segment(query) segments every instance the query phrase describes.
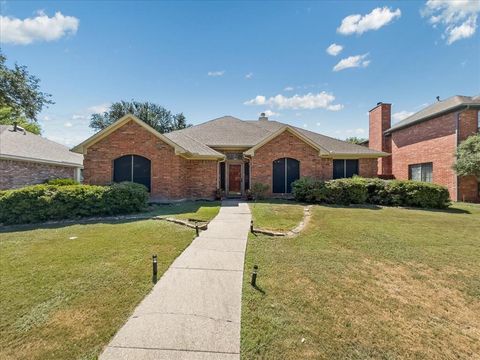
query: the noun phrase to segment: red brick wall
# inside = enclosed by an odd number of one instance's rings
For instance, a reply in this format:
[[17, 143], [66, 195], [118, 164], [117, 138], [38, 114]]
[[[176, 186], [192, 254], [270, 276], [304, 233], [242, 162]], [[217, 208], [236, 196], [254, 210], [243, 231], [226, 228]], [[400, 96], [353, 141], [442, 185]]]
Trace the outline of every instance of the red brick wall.
[[175, 154], [175, 149], [133, 121], [132, 120], [103, 139], [88, 148], [84, 158], [84, 183], [104, 185], [113, 181], [113, 161], [119, 157], [130, 154], [143, 156], [151, 161], [151, 195], [155, 197], [169, 199], [196, 198], [212, 198], [216, 188], [216, 161], [194, 161], [185, 159]]
[[0, 162], [0, 190], [22, 187], [42, 183], [49, 179], [62, 178], [74, 178], [75, 174], [75, 168], [69, 167], [46, 164], [30, 162], [7, 160], [2, 159]]
[[359, 159], [359, 176], [366, 177], [376, 177], [378, 172], [378, 162], [376, 158], [366, 158], [362, 159]]
[[[269, 184], [271, 193], [273, 178], [272, 179], [273, 165], [273, 161], [280, 158], [289, 157], [300, 161], [300, 177], [310, 177], [325, 180], [331, 179], [333, 175], [333, 160], [330, 158], [321, 158], [318, 151], [291, 133], [286, 131], [275, 138], [255, 151], [251, 161], [251, 180], [252, 184], [257, 182], [267, 184]], [[359, 164], [359, 171], [361, 176], [370, 177], [376, 176], [377, 170], [377, 159], [360, 159]]]
[[[391, 140], [389, 136], [385, 136], [383, 132], [391, 127], [391, 104], [387, 104], [381, 103], [369, 112], [369, 148], [379, 151], [390, 153], [392, 152], [391, 144]], [[378, 158], [378, 173], [382, 175], [390, 175], [392, 172], [392, 159], [389, 155], [389, 157]]]
[[[455, 201], [479, 201], [477, 193], [477, 187], [475, 179], [458, 179], [452, 167], [454, 163], [457, 143], [457, 113], [453, 112], [394, 132], [392, 132], [392, 172], [396, 179], [408, 179], [408, 165], [429, 162], [433, 162], [433, 182], [447, 187], [450, 193], [451, 199]], [[460, 118], [458, 126], [458, 142], [473, 134], [477, 131], [477, 110], [469, 110], [460, 113]], [[457, 197], [457, 181], [458, 183], [458, 200]]]

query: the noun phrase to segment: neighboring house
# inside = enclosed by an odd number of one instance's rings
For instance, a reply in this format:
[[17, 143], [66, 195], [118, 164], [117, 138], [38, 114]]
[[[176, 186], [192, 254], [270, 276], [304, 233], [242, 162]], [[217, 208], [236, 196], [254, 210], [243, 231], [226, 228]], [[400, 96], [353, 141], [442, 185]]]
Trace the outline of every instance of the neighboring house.
[[378, 159], [378, 170], [380, 176], [401, 179], [408, 179], [432, 182], [446, 186], [449, 190], [451, 199], [455, 201], [461, 201], [480, 202], [479, 185], [474, 176], [458, 177], [452, 167], [455, 162], [455, 154], [457, 146], [469, 136], [479, 132], [480, 124], [479, 114], [480, 106], [480, 96], [473, 97], [465, 96], [454, 96], [445, 100], [439, 101], [391, 126], [391, 104], [379, 103], [369, 112], [369, 148], [376, 150], [391, 153], [391, 156]]
[[185, 129], [165, 134], [161, 134], [142, 121], [129, 114], [72, 149], [84, 155], [84, 182], [90, 184], [102, 184], [128, 180], [146, 184], [152, 196], [161, 199], [212, 198], [218, 188], [224, 190], [227, 196], [243, 196], [253, 183], [268, 184], [270, 195], [283, 195], [291, 192], [291, 183], [300, 177], [306, 176], [321, 179], [347, 177], [357, 174], [367, 177], [377, 176], [377, 158], [389, 155], [382, 152], [369, 149], [275, 121], [270, 121], [262, 114], [259, 120], [246, 121], [230, 116], [225, 116]]
[[83, 156], [79, 154], [71, 152], [67, 147], [37, 135], [33, 134], [13, 125], [0, 125], [0, 190], [23, 187], [24, 186], [42, 183], [49, 179], [60, 178], [73, 178], [79, 182], [83, 165]]

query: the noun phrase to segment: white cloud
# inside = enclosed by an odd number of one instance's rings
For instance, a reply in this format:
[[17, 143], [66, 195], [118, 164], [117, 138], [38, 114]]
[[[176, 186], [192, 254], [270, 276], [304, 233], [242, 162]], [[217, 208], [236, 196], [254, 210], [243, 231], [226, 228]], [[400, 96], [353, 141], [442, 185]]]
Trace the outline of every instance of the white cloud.
[[271, 110], [265, 110], [258, 114], [260, 115], [261, 113], [265, 113], [266, 118], [267, 117], [280, 116], [280, 114]]
[[90, 113], [102, 113], [106, 112], [109, 108], [110, 107], [110, 103], [102, 103], [104, 104], [95, 105], [88, 108], [87, 111]]
[[404, 111], [399, 111], [401, 112], [397, 112], [391, 115], [395, 122], [400, 121], [412, 115], [413, 115], [414, 112]]
[[343, 47], [344, 46], [333, 43], [326, 49], [326, 51], [327, 53], [333, 56], [337, 56], [343, 49]]
[[65, 124], [64, 122], [64, 126], [67, 127], [71, 127], [74, 125], [70, 122], [66, 122]]
[[88, 116], [87, 115], [83, 115], [76, 114], [72, 115], [72, 120], [83, 120], [88, 118]]
[[292, 91], [295, 89], [291, 86], [288, 86], [284, 88], [284, 91]]
[[369, 54], [367, 52], [367, 54], [352, 56], [345, 58], [341, 60], [334, 66], [333, 71], [340, 71], [348, 68], [363, 67], [367, 67], [371, 61], [366, 59]]
[[286, 109], [313, 109], [322, 108], [333, 111], [340, 111], [344, 106], [340, 104], [332, 104], [335, 100], [335, 96], [329, 93], [323, 91], [316, 94], [310, 93], [301, 96], [297, 94], [289, 97], [279, 94], [275, 96], [268, 98], [262, 95], [259, 95], [252, 99], [243, 103], [246, 105], [267, 105], [273, 108]]
[[219, 77], [224, 75], [225, 74], [225, 70], [220, 70], [222, 71], [210, 71], [206, 74], [209, 76], [214, 77]]
[[428, 0], [421, 12], [423, 17], [429, 17], [429, 21], [433, 27], [437, 27], [438, 23], [444, 25], [444, 33], [442, 37], [446, 39], [447, 44], [449, 45], [458, 40], [471, 37], [475, 34], [477, 26], [477, 21], [478, 13], [480, 13], [480, 1], [476, 0], [458, 0], [454, 1], [442, 0]]
[[369, 30], [377, 30], [386, 25], [387, 25], [396, 18], [401, 16], [401, 9], [393, 10], [387, 7], [380, 8], [379, 7], [372, 10], [369, 14], [363, 15], [358, 14], [350, 15], [344, 18], [339, 28], [337, 28], [337, 32], [346, 35], [350, 35], [356, 33], [360, 35]]
[[253, 74], [251, 71], [249, 74], [248, 72], [245, 76], [246, 79], [250, 79], [253, 78]]
[[52, 41], [57, 40], [64, 36], [76, 33], [79, 25], [79, 20], [72, 16], [66, 16], [57, 11], [53, 17], [49, 17], [44, 12], [40, 11], [36, 17], [22, 19], [6, 16], [0, 16], [0, 23], [2, 29], [0, 39], [1, 43], [7, 43], [25, 45], [30, 44], [36, 41]]
[[320, 126], [321, 124], [322, 123], [318, 122], [317, 121], [316, 126]]

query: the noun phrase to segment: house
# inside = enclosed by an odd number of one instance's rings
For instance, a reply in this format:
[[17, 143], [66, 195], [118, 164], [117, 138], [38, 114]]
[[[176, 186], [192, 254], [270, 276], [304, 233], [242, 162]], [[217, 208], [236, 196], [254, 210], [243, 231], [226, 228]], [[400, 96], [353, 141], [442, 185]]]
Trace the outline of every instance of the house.
[[283, 195], [291, 193], [291, 183], [300, 177], [306, 176], [321, 179], [348, 177], [357, 174], [367, 177], [377, 176], [377, 159], [388, 154], [328, 137], [314, 132], [270, 120], [263, 114], [258, 120], [246, 121], [230, 116], [225, 116], [185, 129], [165, 134], [161, 134], [142, 121], [131, 115], [125, 116], [72, 149], [84, 155], [84, 182], [90, 184], [104, 184], [121, 181], [134, 181], [146, 185], [153, 197], [160, 199], [179, 199], [212, 198], [218, 188], [224, 190], [227, 196], [244, 196], [254, 182], [268, 185], [270, 195]]
[[60, 178], [71, 178], [79, 181], [83, 164], [83, 156], [70, 151], [67, 147], [47, 139], [38, 135], [33, 134], [15, 125], [0, 125], [0, 190], [23, 187], [24, 186], [42, 183], [49, 179]]
[[480, 124], [479, 112], [480, 108], [480, 96], [473, 97], [465, 96], [455, 96], [436, 102], [392, 126], [391, 121], [391, 104], [379, 103], [369, 112], [369, 149], [390, 153], [391, 156], [379, 158], [378, 163], [379, 176], [389, 178], [418, 180], [431, 182], [446, 186], [449, 190], [451, 199], [455, 201], [461, 201], [480, 202], [478, 182], [474, 176], [458, 177], [452, 167], [455, 162], [455, 152], [458, 145], [469, 136], [479, 132]]

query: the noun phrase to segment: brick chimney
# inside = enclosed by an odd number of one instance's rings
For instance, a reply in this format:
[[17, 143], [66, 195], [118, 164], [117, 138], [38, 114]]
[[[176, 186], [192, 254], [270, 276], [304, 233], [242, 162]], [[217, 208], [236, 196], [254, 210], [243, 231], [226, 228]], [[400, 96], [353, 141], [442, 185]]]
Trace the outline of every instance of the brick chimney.
[[[385, 136], [384, 132], [391, 127], [391, 104], [379, 102], [374, 108], [369, 111], [369, 148], [380, 151], [391, 153], [391, 136]], [[392, 175], [392, 161], [391, 156], [378, 159], [378, 175]]]

